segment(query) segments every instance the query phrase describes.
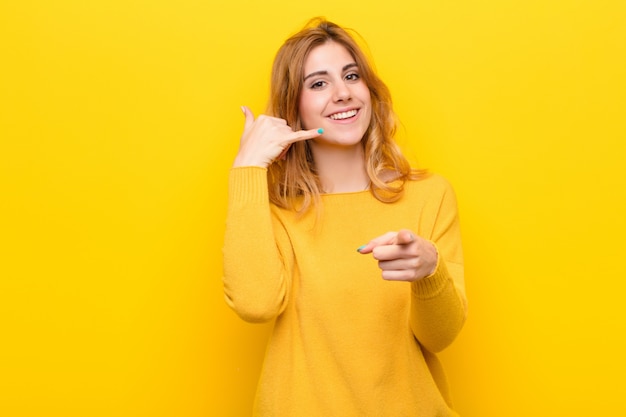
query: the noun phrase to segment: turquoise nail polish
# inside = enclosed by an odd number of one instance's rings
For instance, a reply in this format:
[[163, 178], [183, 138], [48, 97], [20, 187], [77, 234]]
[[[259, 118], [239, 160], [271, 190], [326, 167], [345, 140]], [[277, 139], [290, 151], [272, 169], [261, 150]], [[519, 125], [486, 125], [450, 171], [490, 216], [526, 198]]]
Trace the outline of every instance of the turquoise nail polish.
[[364, 245], [360, 246], [358, 249], [357, 247], [357, 252], [359, 252], [367, 246], [368, 245]]
[[321, 128], [320, 128], [316, 131], [320, 134], [321, 134], [325, 131]]

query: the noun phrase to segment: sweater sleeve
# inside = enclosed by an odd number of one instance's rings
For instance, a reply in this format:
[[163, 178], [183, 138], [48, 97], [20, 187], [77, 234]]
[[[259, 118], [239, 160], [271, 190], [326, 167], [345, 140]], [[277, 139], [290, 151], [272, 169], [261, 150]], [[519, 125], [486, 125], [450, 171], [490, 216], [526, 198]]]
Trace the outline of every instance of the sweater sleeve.
[[[229, 197], [223, 251], [223, 263], [224, 271], [223, 282], [226, 303], [243, 319], [250, 322], [263, 322], [271, 320], [281, 313], [286, 303], [290, 286], [288, 272], [293, 256], [288, 254], [288, 245], [278, 245], [276, 233], [280, 233], [280, 226], [271, 213], [267, 182], [267, 170], [259, 167], [238, 167], [231, 169], [229, 180]], [[286, 240], [286, 234], [281, 239]]]
[[438, 264], [433, 274], [412, 284], [410, 325], [415, 336], [422, 346], [431, 352], [435, 353], [444, 349], [453, 342], [463, 326], [467, 312], [467, 305], [464, 284], [463, 258], [456, 198], [452, 188], [445, 180], [440, 179], [443, 184], [442, 191], [434, 194], [440, 198], [432, 208], [432, 234], [428, 237], [434, 244], [438, 253]]

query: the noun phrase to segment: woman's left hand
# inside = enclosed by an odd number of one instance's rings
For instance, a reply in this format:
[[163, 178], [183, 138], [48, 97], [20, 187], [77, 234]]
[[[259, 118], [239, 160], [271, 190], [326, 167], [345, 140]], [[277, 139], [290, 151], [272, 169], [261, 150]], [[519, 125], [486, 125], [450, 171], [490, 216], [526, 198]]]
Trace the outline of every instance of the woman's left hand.
[[378, 262], [379, 267], [382, 271], [382, 276], [385, 280], [413, 282], [433, 274], [437, 265], [438, 255], [435, 246], [429, 241], [418, 236], [410, 230], [403, 229], [397, 232], [389, 232], [372, 240], [357, 250], [362, 254], [367, 254], [371, 253]]

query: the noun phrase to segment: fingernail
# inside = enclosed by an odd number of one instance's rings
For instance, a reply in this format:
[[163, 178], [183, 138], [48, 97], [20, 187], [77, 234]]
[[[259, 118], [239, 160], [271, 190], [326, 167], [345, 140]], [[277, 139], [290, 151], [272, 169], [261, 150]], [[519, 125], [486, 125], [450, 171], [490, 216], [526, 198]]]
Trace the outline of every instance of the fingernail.
[[316, 131], [320, 134], [321, 134], [325, 131], [321, 128], [320, 128]]
[[361, 250], [362, 250], [368, 245], [364, 245], [360, 246], [358, 249], [357, 247], [357, 252], [361, 252]]
[[244, 115], [245, 115], [245, 108], [242, 106], [240, 106], [241, 109]]

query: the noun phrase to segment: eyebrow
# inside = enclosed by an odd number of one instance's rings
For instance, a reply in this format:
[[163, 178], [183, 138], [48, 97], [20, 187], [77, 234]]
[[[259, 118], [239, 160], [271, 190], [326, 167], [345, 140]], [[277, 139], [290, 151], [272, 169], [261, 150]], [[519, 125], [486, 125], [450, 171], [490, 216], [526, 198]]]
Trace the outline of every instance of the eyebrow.
[[[319, 71], [317, 71], [309, 74], [305, 76], [303, 81], [305, 81], [309, 78], [320, 75], [327, 75], [329, 71], [323, 70]], [[351, 63], [346, 65], [342, 68], [342, 72], [344, 72], [348, 69], [359, 66], [355, 63]]]

